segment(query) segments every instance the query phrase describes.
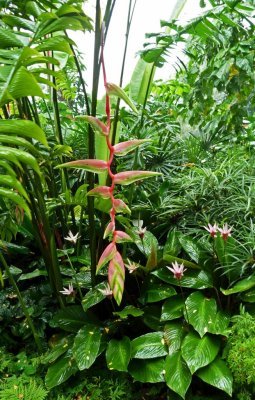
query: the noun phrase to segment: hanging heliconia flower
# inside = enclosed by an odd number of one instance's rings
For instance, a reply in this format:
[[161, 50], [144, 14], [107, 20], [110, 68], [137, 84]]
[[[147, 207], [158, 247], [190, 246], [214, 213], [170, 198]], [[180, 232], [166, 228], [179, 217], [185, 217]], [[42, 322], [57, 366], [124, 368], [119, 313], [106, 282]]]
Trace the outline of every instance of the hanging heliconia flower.
[[112, 170], [112, 164], [115, 156], [119, 157], [127, 154], [135, 149], [142, 144], [150, 140], [130, 140], [116, 144], [112, 144], [109, 136], [111, 128], [110, 109], [110, 95], [117, 96], [123, 100], [131, 107], [134, 112], [137, 112], [136, 108], [122, 89], [116, 85], [107, 82], [103, 51], [104, 49], [104, 40], [102, 40], [101, 61], [104, 81], [104, 85], [106, 90], [105, 107], [107, 120], [106, 124], [94, 117], [88, 115], [82, 118], [92, 125], [91, 126], [105, 138], [109, 152], [109, 157], [108, 161], [95, 159], [79, 160], [66, 163], [58, 167], [64, 167], [81, 168], [98, 174], [107, 171], [111, 182], [110, 186], [99, 186], [89, 191], [86, 195], [109, 199], [111, 203], [111, 207], [109, 213], [110, 217], [110, 221], [105, 230], [104, 234], [104, 238], [109, 237], [110, 241], [99, 259], [97, 266], [97, 273], [108, 263], [108, 280], [110, 289], [118, 305], [121, 303], [124, 288], [125, 272], [125, 266], [121, 255], [116, 244], [132, 241], [131, 237], [125, 232], [116, 229], [115, 219], [116, 213], [131, 213], [127, 205], [123, 200], [114, 198], [115, 185], [129, 185], [136, 181], [155, 176], [161, 175], [161, 173], [145, 171], [126, 171], [115, 174]]

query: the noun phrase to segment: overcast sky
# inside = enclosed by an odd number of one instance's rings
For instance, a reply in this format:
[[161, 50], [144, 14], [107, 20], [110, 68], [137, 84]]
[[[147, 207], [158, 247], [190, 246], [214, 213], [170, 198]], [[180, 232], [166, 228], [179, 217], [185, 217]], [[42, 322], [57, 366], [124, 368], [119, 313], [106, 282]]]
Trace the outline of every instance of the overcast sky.
[[[145, 41], [145, 33], [156, 32], [163, 31], [160, 27], [160, 20], [169, 20], [177, 0], [137, 0], [129, 39], [124, 78], [124, 86], [128, 83], [138, 59], [136, 53], [142, 49]], [[118, 84], [120, 75], [120, 70], [122, 61], [125, 37], [126, 23], [129, 1], [127, 0], [117, 0], [113, 13], [105, 48], [105, 60], [106, 64], [108, 81]], [[93, 33], [86, 33], [84, 38], [81, 33], [76, 33], [73, 37], [84, 56], [85, 63], [87, 67], [85, 78], [88, 84], [91, 84], [93, 56], [93, 45], [94, 37]], [[198, 15], [203, 11], [199, 6], [199, 0], [188, 0], [180, 16], [180, 21], [186, 21]], [[156, 78], [167, 79], [173, 72], [173, 68], [168, 64], [163, 68], [157, 70]], [[84, 10], [94, 21], [95, 11], [95, 0], [89, 0], [84, 6]], [[105, 92], [101, 83], [100, 89], [100, 93]], [[102, 7], [107, 1], [101, 0]], [[87, 90], [91, 91], [90, 86]]]

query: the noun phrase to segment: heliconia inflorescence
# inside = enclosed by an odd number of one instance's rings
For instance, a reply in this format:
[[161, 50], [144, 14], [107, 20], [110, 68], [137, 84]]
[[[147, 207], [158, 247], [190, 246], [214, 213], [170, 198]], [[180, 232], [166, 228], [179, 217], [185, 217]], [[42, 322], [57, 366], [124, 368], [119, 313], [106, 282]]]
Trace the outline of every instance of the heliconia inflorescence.
[[87, 195], [111, 200], [111, 207], [109, 213], [110, 217], [110, 221], [106, 227], [104, 234], [104, 238], [110, 237], [110, 242], [105, 249], [99, 259], [97, 266], [97, 273], [108, 263], [108, 282], [118, 306], [121, 302], [124, 289], [125, 271], [124, 262], [120, 253], [117, 248], [116, 244], [132, 241], [131, 237], [125, 232], [116, 229], [115, 217], [117, 213], [126, 213], [130, 214], [131, 212], [124, 200], [114, 198], [115, 185], [129, 185], [136, 181], [155, 176], [161, 175], [161, 173], [145, 171], [126, 171], [115, 174], [112, 170], [112, 165], [114, 156], [123, 156], [150, 140], [131, 140], [112, 145], [110, 138], [111, 123], [110, 108], [110, 95], [118, 96], [130, 106], [134, 112], [137, 112], [136, 108], [123, 90], [116, 85], [107, 82], [103, 51], [104, 48], [102, 39], [101, 49], [101, 63], [103, 72], [104, 84], [106, 91], [105, 106], [107, 121], [105, 124], [95, 117], [89, 116], [84, 116], [83, 119], [90, 124], [98, 132], [105, 137], [109, 153], [109, 157], [108, 161], [94, 159], [80, 160], [69, 162], [61, 165], [58, 167], [64, 167], [81, 168], [95, 173], [99, 173], [107, 171], [110, 179], [110, 186], [98, 186], [88, 192]]

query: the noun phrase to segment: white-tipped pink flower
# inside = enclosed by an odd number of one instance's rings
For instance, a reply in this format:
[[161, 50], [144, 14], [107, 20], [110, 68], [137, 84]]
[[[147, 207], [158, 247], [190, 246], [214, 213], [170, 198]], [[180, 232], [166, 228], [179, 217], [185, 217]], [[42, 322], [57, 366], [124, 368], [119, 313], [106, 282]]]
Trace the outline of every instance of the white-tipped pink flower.
[[98, 289], [102, 294], [108, 298], [112, 298], [113, 293], [109, 285], [109, 283], [107, 283], [104, 289]]
[[223, 226], [223, 228], [218, 228], [218, 229], [221, 234], [221, 236], [225, 242], [231, 234], [232, 227], [228, 227], [228, 225], [226, 222]]
[[219, 229], [217, 225], [217, 224], [212, 225], [209, 223], [207, 227], [205, 225], [204, 227], [210, 234], [212, 238], [216, 237], [218, 229]]
[[143, 227], [143, 220], [139, 220], [141, 219], [137, 220], [134, 220], [132, 221], [134, 226], [138, 228], [135, 232], [138, 234], [141, 239], [143, 239], [144, 236], [147, 229], [145, 228], [147, 227]]
[[75, 292], [72, 284], [69, 284], [68, 288], [62, 288], [64, 289], [59, 292], [63, 294], [63, 295], [72, 296], [70, 295], [74, 296]]
[[77, 235], [72, 235], [74, 234], [70, 231], [72, 230], [69, 230], [68, 235], [67, 237], [64, 237], [64, 239], [73, 243], [73, 244], [77, 244], [76, 243], [80, 236], [79, 237], [79, 233], [75, 234]]
[[166, 267], [173, 273], [175, 279], [179, 280], [183, 277], [184, 273], [186, 270], [185, 268], [184, 270], [184, 265], [182, 264], [178, 264], [176, 260], [172, 265], [173, 268], [170, 267]]

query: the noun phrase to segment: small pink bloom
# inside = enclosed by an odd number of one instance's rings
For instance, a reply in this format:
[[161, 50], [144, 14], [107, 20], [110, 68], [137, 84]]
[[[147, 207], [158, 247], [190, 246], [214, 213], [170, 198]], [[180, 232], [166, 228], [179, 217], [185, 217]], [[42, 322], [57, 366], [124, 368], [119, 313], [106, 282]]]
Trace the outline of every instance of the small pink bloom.
[[141, 239], [143, 239], [146, 231], [147, 230], [146, 227], [143, 227], [143, 220], [134, 220], [132, 221], [134, 226], [138, 228], [135, 232], [138, 234]]
[[74, 296], [75, 294], [75, 292], [72, 284], [69, 284], [68, 288], [63, 288], [63, 290], [59, 292], [61, 293], [61, 294], [69, 296]]
[[73, 234], [71, 231], [72, 230], [69, 230], [68, 235], [67, 237], [64, 237], [64, 239], [73, 243], [74, 244], [76, 244], [77, 240], [80, 238], [79, 233], [78, 233], [74, 235]]
[[218, 229], [219, 229], [216, 223], [215, 225], [214, 223], [213, 227], [209, 222], [208, 227], [204, 226], [205, 229], [210, 233], [211, 237], [213, 237], [214, 238], [217, 234]]
[[228, 227], [227, 223], [223, 225], [223, 228], [218, 228], [218, 229], [221, 234], [221, 236], [225, 242], [231, 234], [232, 227]]
[[102, 294], [108, 298], [112, 298], [113, 293], [109, 285], [109, 283], [107, 283], [105, 287], [105, 289], [98, 289]]
[[183, 277], [184, 273], [186, 270], [185, 268], [184, 270], [184, 265], [182, 264], [179, 265], [176, 260], [172, 265], [173, 268], [169, 267], [167, 267], [173, 274], [175, 279], [179, 280]]

